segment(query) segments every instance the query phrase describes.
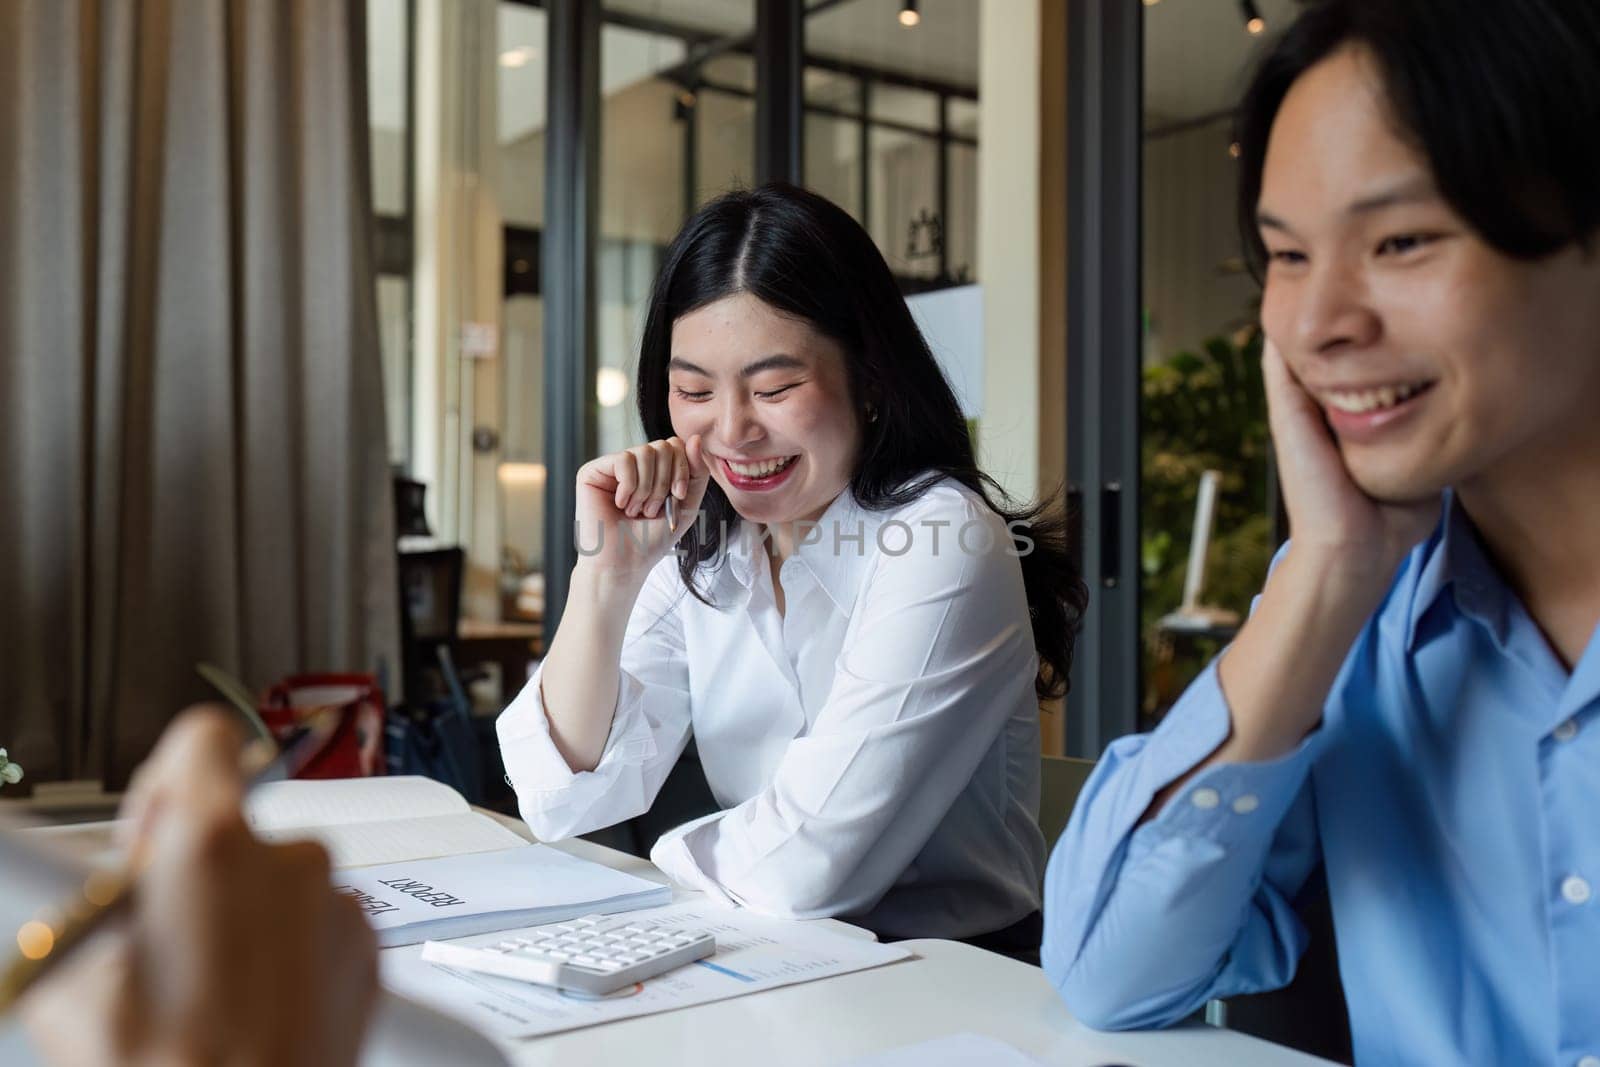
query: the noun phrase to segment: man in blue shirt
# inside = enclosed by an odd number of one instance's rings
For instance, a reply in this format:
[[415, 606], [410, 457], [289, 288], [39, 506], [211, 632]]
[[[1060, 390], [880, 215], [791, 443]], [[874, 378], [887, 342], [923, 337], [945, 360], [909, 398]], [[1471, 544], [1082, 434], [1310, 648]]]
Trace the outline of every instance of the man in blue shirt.
[[1072, 1011], [1103, 1029], [1166, 1025], [1214, 998], [1280, 987], [1291, 979], [1307, 938], [1294, 903], [1318, 867], [1325, 871], [1357, 1063], [1600, 1065], [1600, 410], [1600, 5], [1590, 0], [1521, 0], [1514, 5], [1446, 0], [1321, 0], [1310, 5], [1265, 60], [1240, 109], [1241, 201], [1250, 249], [1263, 272], [1264, 373], [1291, 534], [1243, 631], [1151, 734], [1113, 743], [1084, 793], [1047, 871], [1043, 964]]

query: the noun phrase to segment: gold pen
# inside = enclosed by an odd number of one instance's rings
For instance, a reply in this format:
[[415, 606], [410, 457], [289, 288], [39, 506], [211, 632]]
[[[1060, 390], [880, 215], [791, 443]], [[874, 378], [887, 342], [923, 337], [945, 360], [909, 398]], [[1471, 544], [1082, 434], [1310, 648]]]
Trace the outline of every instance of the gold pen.
[[[0, 973], [0, 1017], [10, 1010], [25, 991], [104, 922], [125, 910], [132, 899], [139, 867], [137, 860], [120, 870], [92, 870], [85, 877], [80, 892], [56, 908], [22, 923], [15, 936], [16, 953]], [[342, 708], [335, 706], [313, 709], [301, 720], [304, 731], [277, 750], [261, 769], [250, 776], [245, 788], [293, 777], [321, 751], [339, 727]], [[258, 739], [245, 748], [246, 753], [263, 743]]]

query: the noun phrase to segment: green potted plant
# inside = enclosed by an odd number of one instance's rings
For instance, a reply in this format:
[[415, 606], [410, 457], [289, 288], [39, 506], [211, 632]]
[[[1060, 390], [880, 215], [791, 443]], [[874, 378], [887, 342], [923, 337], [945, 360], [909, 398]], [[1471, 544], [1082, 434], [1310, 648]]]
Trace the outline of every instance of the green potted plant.
[[15, 784], [23, 778], [23, 770], [21, 766], [9, 761], [6, 749], [0, 748], [0, 789], [9, 784]]
[[1207, 339], [1199, 353], [1183, 351], [1145, 369], [1142, 376], [1141, 491], [1141, 616], [1146, 680], [1143, 711], [1148, 725], [1158, 718], [1221, 645], [1214, 639], [1176, 639], [1160, 630], [1159, 620], [1180, 605], [1200, 475], [1209, 468], [1222, 472], [1215, 514], [1215, 531], [1206, 560], [1205, 602], [1244, 615], [1263, 582], [1272, 551], [1272, 518], [1275, 502], [1268, 499], [1268, 467], [1271, 449], [1261, 368], [1262, 334], [1252, 326], [1233, 336]]

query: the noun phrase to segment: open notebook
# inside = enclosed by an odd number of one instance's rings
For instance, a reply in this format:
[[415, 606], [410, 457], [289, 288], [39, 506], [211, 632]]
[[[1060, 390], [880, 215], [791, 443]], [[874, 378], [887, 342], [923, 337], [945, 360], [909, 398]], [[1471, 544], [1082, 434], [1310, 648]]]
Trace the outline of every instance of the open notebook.
[[257, 834], [269, 840], [312, 838], [329, 849], [337, 888], [357, 898], [385, 947], [559, 921], [594, 912], [614, 912], [669, 903], [670, 888], [529, 842], [495, 820], [472, 810], [461, 795], [449, 787], [424, 777], [397, 776], [353, 779], [284, 781], [264, 784], [249, 792], [245, 816]]
[[248, 794], [245, 816], [257, 834], [269, 840], [313, 838], [328, 848], [334, 868], [345, 868], [511, 848], [527, 844], [526, 840], [488, 816], [473, 811], [461, 795], [446, 785], [416, 775], [348, 779], [283, 781], [259, 785]]

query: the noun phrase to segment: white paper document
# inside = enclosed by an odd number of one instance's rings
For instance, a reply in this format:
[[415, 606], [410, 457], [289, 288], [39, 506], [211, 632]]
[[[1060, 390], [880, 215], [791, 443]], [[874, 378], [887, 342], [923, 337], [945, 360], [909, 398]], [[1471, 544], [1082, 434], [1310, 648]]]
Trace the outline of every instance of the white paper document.
[[970, 1067], [976, 1063], [986, 1067], [1044, 1067], [1040, 1061], [997, 1039], [972, 1033], [960, 1033], [886, 1051], [848, 1062], [844, 1067]]
[[[667, 1011], [879, 966], [911, 956], [904, 948], [851, 937], [813, 924], [772, 919], [698, 900], [637, 912], [639, 922], [709, 931], [717, 938], [716, 954], [602, 998], [468, 972], [422, 961], [420, 945], [380, 952], [380, 973], [384, 986], [460, 1019], [498, 1038], [520, 1038], [574, 1029], [609, 1021]], [[508, 936], [528, 936], [522, 930], [460, 939], [461, 945], [487, 945]]]
[[456, 854], [505, 849], [528, 843], [524, 839], [480, 813], [466, 812], [461, 814], [280, 830], [257, 831], [260, 837], [270, 841], [311, 838], [325, 846], [336, 869], [391, 863], [416, 858], [448, 857]]
[[339, 871], [334, 878], [334, 888], [355, 898], [376, 932], [381, 947], [412, 945], [430, 939], [447, 939], [537, 924], [561, 922], [588, 914], [611, 913], [662, 905], [671, 902], [671, 888], [541, 845], [524, 844], [508, 850], [415, 860]]
[[251, 791], [246, 802], [246, 817], [255, 833], [269, 841], [312, 838], [327, 847], [335, 868], [391, 863], [406, 860], [505, 849], [527, 843], [516, 833], [484, 815], [471, 810], [464, 797], [448, 786], [415, 775], [331, 780], [297, 780], [264, 784]]
[[299, 779], [260, 784], [250, 792], [246, 804], [248, 822], [257, 831], [345, 824], [469, 812], [470, 808], [462, 795], [447, 785], [419, 776], [382, 776], [363, 778], [331, 779]]

